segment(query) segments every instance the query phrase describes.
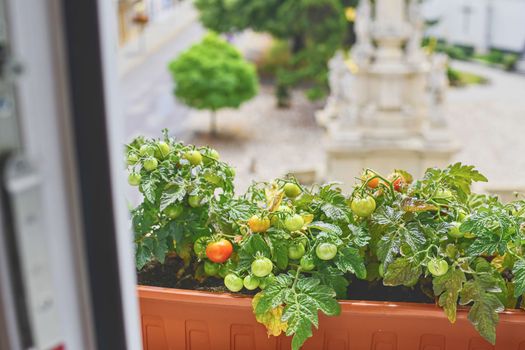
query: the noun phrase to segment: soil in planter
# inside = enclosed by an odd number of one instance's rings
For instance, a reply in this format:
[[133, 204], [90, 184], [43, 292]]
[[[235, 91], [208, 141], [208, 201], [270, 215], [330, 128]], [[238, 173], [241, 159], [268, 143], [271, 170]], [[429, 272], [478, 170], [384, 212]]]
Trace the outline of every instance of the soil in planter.
[[[223, 280], [219, 278], [208, 277], [202, 284], [194, 278], [194, 270], [190, 267], [184, 270], [184, 264], [181, 259], [174, 257], [167, 257], [164, 264], [157, 263], [148, 265], [137, 273], [139, 285], [196, 290], [220, 292], [227, 291], [223, 284]], [[385, 287], [380, 281], [370, 282], [356, 279], [352, 279], [348, 291], [348, 300], [355, 300], [380, 301], [404, 302], [427, 303], [434, 303], [430, 281], [424, 281], [412, 288], [402, 287]], [[251, 292], [243, 291], [248, 295], [253, 295], [257, 291]]]
[[367, 282], [369, 281], [363, 280], [353, 279], [348, 289], [348, 300], [355, 300], [378, 301], [404, 302], [425, 303], [434, 303], [434, 298], [432, 292], [431, 282], [424, 279], [417, 285], [411, 288], [400, 286], [396, 287], [384, 286], [381, 281]]

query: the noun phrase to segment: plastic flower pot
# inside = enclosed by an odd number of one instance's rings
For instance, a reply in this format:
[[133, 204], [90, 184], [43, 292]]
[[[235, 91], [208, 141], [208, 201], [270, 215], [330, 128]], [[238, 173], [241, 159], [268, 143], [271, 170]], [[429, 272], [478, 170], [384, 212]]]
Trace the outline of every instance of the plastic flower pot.
[[[497, 330], [497, 342], [495, 347], [482, 339], [467, 319], [467, 308], [459, 309], [456, 324], [450, 324], [440, 307], [428, 304], [357, 301], [340, 301], [342, 308], [340, 317], [320, 317], [319, 328], [301, 349], [310, 350], [511, 350], [525, 350], [525, 311], [518, 310], [506, 311], [500, 314], [500, 320]], [[264, 326], [258, 323], [253, 315], [250, 297], [227, 294], [154, 287], [138, 286], [141, 313], [144, 350], [289, 350], [291, 338], [283, 336], [277, 337], [268, 337]]]

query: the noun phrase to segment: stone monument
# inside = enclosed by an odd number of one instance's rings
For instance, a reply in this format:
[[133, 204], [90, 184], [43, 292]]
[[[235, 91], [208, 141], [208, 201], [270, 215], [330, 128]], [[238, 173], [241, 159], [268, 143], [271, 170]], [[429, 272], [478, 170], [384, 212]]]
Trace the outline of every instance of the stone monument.
[[327, 129], [327, 156], [326, 179], [344, 181], [347, 187], [352, 185], [354, 177], [364, 168], [372, 168], [385, 174], [396, 168], [404, 169], [417, 176], [422, 174], [427, 167], [446, 165], [457, 150], [457, 144], [450, 138], [443, 114], [443, 107], [448, 82], [446, 76], [447, 56], [426, 54], [420, 46], [424, 27], [418, 0], [361, 0], [357, 12], [355, 27], [357, 40], [346, 60], [343, 53], [338, 53], [330, 63], [330, 75], [331, 95], [324, 110], [317, 113], [317, 121]]

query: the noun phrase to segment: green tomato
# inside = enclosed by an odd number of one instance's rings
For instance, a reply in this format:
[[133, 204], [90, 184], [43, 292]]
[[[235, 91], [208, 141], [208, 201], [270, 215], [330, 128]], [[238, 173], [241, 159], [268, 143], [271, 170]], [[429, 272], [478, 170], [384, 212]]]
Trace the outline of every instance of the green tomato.
[[203, 258], [207, 255], [205, 253], [209, 238], [205, 236], [200, 236], [194, 243], [193, 248], [194, 252], [198, 258]]
[[143, 162], [143, 167], [148, 171], [153, 171], [158, 168], [158, 163], [157, 159], [151, 157], [146, 159]]
[[195, 166], [201, 164], [202, 162], [202, 156], [200, 152], [196, 150], [192, 150], [194, 151], [189, 151], [184, 154], [184, 158], [188, 160], [190, 163], [191, 164]]
[[384, 264], [382, 263], [380, 263], [378, 269], [379, 276], [382, 278], [384, 277]]
[[225, 173], [231, 177], [235, 177], [236, 173], [235, 169], [232, 167], [226, 167], [225, 172]]
[[304, 220], [302, 216], [298, 214], [293, 214], [295, 215], [290, 216], [285, 219], [284, 225], [287, 230], [293, 232], [293, 231], [297, 231], [303, 228], [304, 224]]
[[259, 287], [260, 282], [258, 278], [254, 276], [251, 275], [247, 275], [243, 280], [243, 284], [246, 289], [249, 290], [254, 290]]
[[272, 273], [269, 274], [269, 275], [264, 278], [260, 279], [259, 288], [264, 289], [268, 286], [272, 284], [275, 280], [275, 275]]
[[188, 198], [188, 202], [190, 206], [190, 207], [195, 208], [199, 207], [201, 204], [202, 199], [200, 196], [196, 195], [190, 195]]
[[300, 195], [302, 191], [298, 185], [294, 183], [286, 183], [283, 188], [284, 190], [285, 195], [289, 198], [294, 198]]
[[232, 261], [231, 259], [226, 262], [222, 264], [221, 265], [219, 272], [220, 273], [218, 273], [221, 278], [225, 278], [225, 276], [229, 274], [235, 267], [236, 266]]
[[206, 165], [208, 165], [214, 162], [215, 159], [215, 161], [219, 160], [220, 157], [218, 152], [214, 149], [210, 149], [205, 153], [205, 157], [203, 157], [203, 163]]
[[335, 244], [329, 243], [320, 243], [316, 248], [316, 254], [319, 259], [327, 261], [332, 259], [336, 256], [337, 252], [337, 247]]
[[455, 221], [449, 229], [448, 234], [448, 235], [453, 238], [457, 238], [455, 239], [461, 238], [464, 236], [464, 232], [460, 231], [460, 223], [456, 222]]
[[128, 177], [128, 183], [132, 186], [138, 186], [140, 183], [141, 179], [141, 175], [137, 173], [131, 173]]
[[169, 218], [173, 220], [178, 218], [182, 213], [184, 209], [182, 205], [178, 204], [179, 205], [172, 204], [165, 209], [164, 212]]
[[447, 245], [445, 251], [448, 257], [453, 260], [455, 259], [458, 252], [458, 249], [455, 244], [450, 243], [450, 244]]
[[367, 217], [371, 215], [375, 210], [376, 208], [376, 204], [375, 199], [371, 196], [367, 196], [362, 198], [357, 197], [353, 199], [350, 206], [352, 211], [358, 216], [361, 217]]
[[240, 291], [243, 287], [243, 281], [241, 278], [234, 274], [230, 273], [231, 274], [226, 275], [224, 279], [224, 283], [228, 290], [233, 291], [231, 292], [236, 292]]
[[169, 155], [170, 151], [170, 147], [167, 143], [163, 141], [159, 141], [156, 146], [157, 146], [155, 150], [155, 157], [159, 159], [163, 159], [167, 157]]
[[211, 276], [216, 276], [219, 272], [221, 265], [207, 260], [204, 263], [204, 271], [206, 275]]
[[279, 215], [276, 214], [279, 213], [287, 213], [291, 214], [292, 213], [292, 209], [289, 207], [285, 205], [280, 205], [277, 210], [272, 214], [271, 219], [271, 225], [275, 227], [282, 227], [281, 222]]
[[298, 244], [294, 244], [289, 246], [288, 251], [288, 257], [291, 259], [296, 260], [301, 258], [305, 253], [305, 246], [299, 243]]
[[434, 198], [439, 199], [449, 199], [453, 197], [453, 193], [448, 189], [441, 189], [441, 188], [437, 190], [434, 195]]
[[141, 157], [150, 157], [154, 156], [155, 152], [155, 148], [150, 145], [142, 145], [139, 150], [139, 153]]
[[251, 265], [251, 273], [257, 277], [264, 277], [268, 275], [272, 272], [273, 267], [273, 263], [272, 262], [269, 258], [263, 257], [262, 258], [258, 258], [253, 261]]
[[135, 153], [130, 153], [127, 157], [127, 164], [129, 165], [133, 165], [137, 163], [139, 159], [139, 156]]
[[314, 269], [315, 268], [315, 264], [311, 256], [306, 255], [302, 257], [300, 261], [300, 265], [303, 271], [310, 271]]
[[432, 259], [427, 265], [427, 267], [429, 271], [433, 276], [438, 277], [443, 275], [447, 273], [449, 266], [447, 262], [443, 259]]

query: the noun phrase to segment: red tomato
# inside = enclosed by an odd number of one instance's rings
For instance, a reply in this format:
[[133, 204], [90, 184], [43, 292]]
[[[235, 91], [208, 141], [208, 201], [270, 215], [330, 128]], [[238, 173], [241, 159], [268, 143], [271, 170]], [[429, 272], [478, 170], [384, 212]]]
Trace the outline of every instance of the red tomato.
[[403, 188], [407, 183], [405, 179], [401, 174], [397, 173], [394, 173], [389, 176], [389, 180], [392, 181], [392, 185], [395, 191], [400, 192], [401, 192]]
[[367, 186], [372, 189], [374, 189], [378, 187], [379, 185], [379, 181], [380, 181], [379, 177], [372, 178], [374, 177], [374, 174], [370, 172], [367, 172], [362, 175], [361, 179], [366, 182], [367, 180]]
[[233, 251], [233, 246], [228, 240], [224, 239], [219, 239], [221, 240], [211, 242], [207, 245], [206, 250], [206, 255], [210, 261], [217, 263], [222, 263], [229, 259]]

